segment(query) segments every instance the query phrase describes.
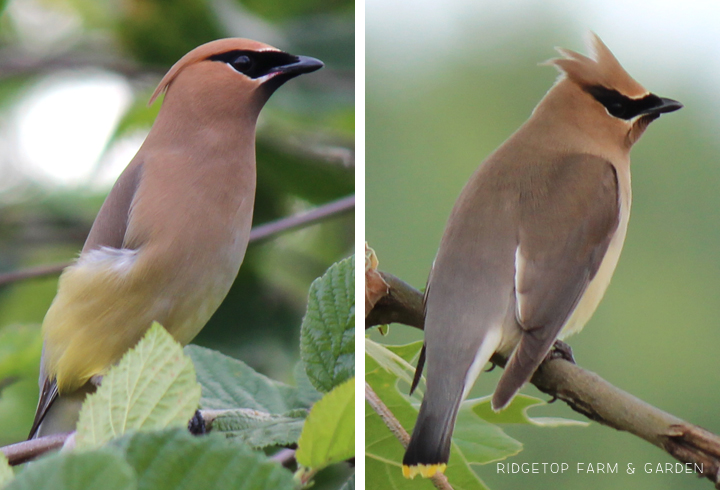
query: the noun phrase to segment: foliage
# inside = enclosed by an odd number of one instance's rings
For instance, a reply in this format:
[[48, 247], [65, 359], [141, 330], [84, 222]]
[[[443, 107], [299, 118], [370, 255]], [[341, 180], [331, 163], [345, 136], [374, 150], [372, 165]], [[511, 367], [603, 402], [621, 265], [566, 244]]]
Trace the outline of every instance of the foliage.
[[[263, 41], [289, 52], [317, 57], [326, 62], [323, 70], [290, 82], [272, 97], [260, 116], [257, 145], [258, 177], [254, 218], [255, 225], [301, 212], [354, 192], [354, 167], [323, 156], [326, 149], [338, 148], [352, 155], [354, 140], [354, 34], [353, 3], [346, 0], [289, 2], [213, 1], [209, 0], [100, 2], [92, 0], [51, 0], [39, 2], [16, 0], [4, 11], [0, 29], [0, 109], [3, 156], [0, 162], [0, 273], [72, 260], [79, 250], [118, 170], [132, 155], [117, 163], [115, 154], [139, 145], [157, 115], [161, 100], [147, 108], [150, 94], [164, 73], [190, 48], [219, 37], [248, 37]], [[297, 342], [308, 286], [333, 263], [348, 255], [353, 246], [354, 216], [346, 215], [249, 247], [239, 275], [225, 301], [194, 342], [244, 360], [252, 368], [281, 381], [291, 380], [299, 357]], [[61, 80], [80, 83], [99, 74], [119, 80], [130, 97], [107, 138], [106, 149], [83, 183], [71, 186], [36, 179], [26, 161], [20, 136], [28, 101], [50, 94]], [[26, 438], [37, 402], [37, 384], [41, 342], [39, 325], [56, 291], [55, 277], [0, 285], [0, 446]], [[58, 148], [51, 164], [60, 168], [75, 160], [76, 147], [64, 152]], [[63, 113], [57, 132], [73, 130], [71, 114]], [[306, 407], [321, 395], [310, 389], [301, 391]], [[89, 97], [77, 105], [78, 114], [100, 102]], [[218, 423], [230, 423], [229, 413], [218, 418]], [[34, 138], [41, 142], [46, 146], [43, 134]], [[288, 417], [299, 422], [296, 412]]]
[[195, 378], [195, 371], [190, 358], [182, 354], [182, 348], [162, 326], [155, 322], [140, 342], [124, 355], [120, 363], [109, 370], [100, 387], [84, 401], [77, 426], [76, 447], [83, 449], [99, 447], [110, 440], [130, 431], [139, 430], [154, 430], [169, 427], [185, 427], [197, 408], [200, 398], [200, 387]]
[[[329, 392], [321, 396], [302, 376], [296, 388], [262, 375], [240, 361], [211, 350], [196, 346], [181, 347], [163, 327], [155, 323], [136, 346], [125, 354], [120, 362], [109, 370], [98, 389], [84, 401], [74, 439], [74, 451], [46, 456], [13, 479], [5, 460], [0, 461], [0, 481], [9, 480], [9, 489], [52, 488], [80, 490], [100, 487], [115, 489], [146, 489], [234, 488], [252, 490], [295, 489], [293, 474], [270, 459], [260, 449], [272, 452], [277, 448], [298, 445], [299, 474], [308, 480], [331, 464], [343, 468], [344, 479], [335, 483], [334, 489], [346, 485], [350, 475], [343, 461], [354, 457], [354, 379], [333, 382]], [[318, 342], [328, 342], [340, 328], [354, 330], [354, 325], [348, 326], [345, 315], [312, 326]], [[187, 424], [199, 406], [210, 435], [196, 437], [189, 434]], [[333, 285], [333, 294], [351, 300], [347, 307], [354, 310], [354, 281], [342, 281]], [[354, 262], [351, 258], [332, 266], [325, 276], [334, 277], [334, 272]], [[313, 365], [304, 362], [304, 371], [315, 369]], [[337, 358], [346, 355], [338, 350]], [[105, 487], [98, 482], [110, 481]]]
[[297, 461], [303, 466], [320, 470], [330, 464], [339, 462], [353, 457], [354, 453], [355, 429], [355, 412], [354, 407], [355, 379], [354, 377], [337, 386], [313, 406], [311, 410], [298, 443]]
[[[497, 424], [527, 424], [549, 426], [574, 425], [587, 425], [571, 420], [556, 418], [551, 420], [530, 418], [526, 413], [528, 407], [543, 404], [542, 400], [519, 394], [506, 410], [488, 417], [489, 397], [465, 400], [459, 411], [453, 438], [450, 460], [445, 474], [454, 489], [475, 489], [486, 488], [479, 476], [481, 465], [501, 460], [518, 453], [522, 450], [522, 444], [506, 434]], [[414, 371], [411, 362], [419, 356], [422, 341], [400, 346], [382, 345], [366, 338], [366, 381], [405, 429], [410, 432], [416, 418], [423, 391], [421, 384], [412, 397], [406, 396]], [[401, 463], [404, 450], [399, 441], [391, 434], [382, 419], [366, 404], [366, 484], [370, 487], [381, 489], [388, 488], [406, 489], [433, 488], [432, 482], [425, 480], [407, 480], [402, 476]]]
[[325, 275], [313, 282], [311, 286], [307, 312], [303, 320], [301, 332], [301, 354], [309, 379], [318, 390], [326, 392], [354, 375], [354, 349], [355, 315], [353, 288], [355, 277], [355, 263], [354, 257], [345, 260], [331, 267]]
[[4, 454], [0, 454], [0, 488], [1, 488], [14, 477], [14, 473], [7, 460]]

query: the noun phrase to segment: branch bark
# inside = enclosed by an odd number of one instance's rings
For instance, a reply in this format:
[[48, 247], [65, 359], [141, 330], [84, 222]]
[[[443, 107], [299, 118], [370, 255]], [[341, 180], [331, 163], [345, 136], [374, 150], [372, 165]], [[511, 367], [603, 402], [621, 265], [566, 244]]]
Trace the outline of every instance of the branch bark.
[[21, 442], [0, 448], [0, 450], [8, 460], [10, 465], [18, 465], [31, 460], [46, 452], [62, 447], [65, 441], [72, 433], [61, 433]]
[[[618, 430], [628, 432], [660, 448], [682, 463], [694, 464], [699, 473], [714, 483], [716, 489], [720, 489], [720, 437], [698, 426], [689, 423], [657, 408], [612, 385], [596, 374], [563, 359], [545, 360], [530, 380], [540, 391], [564, 401], [575, 411], [596, 422]], [[390, 274], [380, 273], [390, 286], [388, 294], [378, 302], [366, 319], [366, 329], [376, 325], [397, 322], [422, 329], [424, 313], [422, 302], [423, 294]], [[503, 367], [507, 360], [495, 354], [491, 361]]]
[[[355, 196], [351, 195], [320, 206], [307, 212], [291, 216], [257, 226], [251, 230], [250, 243], [263, 241], [283, 232], [306, 227], [317, 223], [326, 219], [352, 211], [355, 206]], [[66, 267], [72, 264], [71, 261], [57, 264], [46, 265], [0, 274], [0, 286], [28, 279], [44, 277], [60, 274]]]

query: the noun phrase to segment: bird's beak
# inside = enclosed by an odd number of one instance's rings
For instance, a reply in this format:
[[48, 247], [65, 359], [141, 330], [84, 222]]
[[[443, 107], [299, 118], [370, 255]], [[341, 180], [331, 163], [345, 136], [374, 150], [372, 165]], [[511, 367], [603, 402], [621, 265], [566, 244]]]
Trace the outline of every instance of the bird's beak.
[[667, 98], [662, 98], [658, 97], [659, 101], [658, 103], [644, 110], [641, 114], [644, 115], [654, 115], [658, 116], [663, 113], [673, 112], [682, 108], [683, 108], [683, 104], [675, 100]]
[[289, 64], [276, 67], [273, 71], [273, 73], [286, 75], [295, 76], [316, 71], [324, 66], [323, 62], [315, 58], [303, 56], [297, 56], [297, 61]]

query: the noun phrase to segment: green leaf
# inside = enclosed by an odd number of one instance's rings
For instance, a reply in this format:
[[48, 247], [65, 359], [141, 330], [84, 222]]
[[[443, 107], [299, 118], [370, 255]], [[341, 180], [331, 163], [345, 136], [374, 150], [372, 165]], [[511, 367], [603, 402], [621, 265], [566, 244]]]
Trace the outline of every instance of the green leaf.
[[303, 362], [299, 361], [293, 370], [294, 377], [296, 386], [299, 393], [299, 400], [304, 406], [309, 408], [324, 395], [315, 389], [307, 375]]
[[530, 417], [527, 413], [530, 407], [541, 405], [546, 405], [546, 402], [538, 398], [521, 394], [517, 394], [514, 398], [512, 402], [508, 407], [497, 413], [492, 410], [490, 401], [491, 396], [465, 401], [470, 404], [474, 413], [485, 421], [495, 424], [526, 424], [544, 427], [575, 426], [589, 426], [588, 422], [556, 417]]
[[355, 308], [354, 299], [355, 261], [354, 256], [332, 265], [324, 275], [314, 281], [310, 288], [307, 311], [302, 323], [301, 332], [301, 356], [308, 376], [314, 386], [322, 392], [327, 392], [346, 380], [354, 376], [354, 357]]
[[193, 345], [185, 347], [185, 351], [193, 360], [202, 389], [202, 396], [200, 403], [202, 409], [232, 409], [239, 408], [256, 410], [273, 414], [282, 414], [298, 408], [309, 408], [306, 398], [299, 393], [298, 389], [271, 379], [255, 371], [244, 363], [215, 351], [201, 347]]
[[522, 444], [506, 434], [497, 426], [483, 420], [472, 412], [472, 401], [463, 402], [459, 410], [453, 435], [453, 449], [461, 459], [462, 463], [470, 465], [478, 465], [500, 460], [519, 453], [522, 449]]
[[355, 392], [355, 378], [351, 378], [328, 393], [313, 406], [301, 434], [296, 455], [297, 462], [306, 467], [318, 470], [330, 464], [346, 460], [354, 456], [355, 426], [354, 420]]
[[193, 490], [197, 489], [210, 490], [294, 490], [292, 474], [277, 463], [271, 461], [263, 454], [252, 450], [246, 446], [233, 444], [220, 435], [211, 434], [201, 437], [196, 437], [181, 429], [168, 429], [160, 432], [144, 433], [135, 433], [118, 440], [114, 444], [125, 451], [127, 461], [136, 470], [138, 477], [138, 490]]
[[0, 488], [2, 488], [9, 482], [14, 478], [14, 473], [5, 456], [1, 451], [0, 453]]
[[76, 440], [77, 446], [81, 448], [96, 447], [133, 429], [150, 430], [176, 426], [185, 428], [197, 408], [200, 400], [201, 389], [196, 377], [191, 359], [183, 353], [182, 347], [160, 324], [154, 323], [140, 342], [124, 355], [120, 363], [109, 370], [97, 391], [86, 399], [80, 412]]
[[[471, 468], [470, 464], [483, 463], [517, 453], [521, 445], [498, 428], [481, 420], [464, 406], [459, 415], [449, 463], [445, 472], [454, 490], [482, 489], [486, 487]], [[422, 342], [399, 346], [384, 346], [366, 339], [366, 381], [403, 426], [410, 433], [417, 417], [418, 404], [398, 390], [397, 386], [400, 379], [409, 386], [414, 370], [410, 362], [419, 355]], [[401, 462], [404, 450], [399, 441], [392, 435], [378, 415], [366, 403], [366, 487], [387, 488], [389, 484], [392, 488], [414, 490], [435, 488], [429, 480], [409, 480], [402, 477]], [[473, 436], [469, 441], [458, 436], [461, 432]]]
[[44, 458], [32, 463], [30, 467], [18, 474], [3, 490], [134, 490], [138, 488], [133, 470], [116, 450], [105, 449], [88, 452], [63, 452]]
[[215, 414], [210, 411], [213, 418], [211, 427], [213, 432], [219, 432], [228, 437], [233, 438], [254, 448], [260, 449], [271, 446], [281, 445], [285, 446], [297, 443], [301, 433], [308, 411], [300, 409], [291, 411], [284, 414], [273, 414], [247, 409], [236, 409], [234, 410], [222, 410]]

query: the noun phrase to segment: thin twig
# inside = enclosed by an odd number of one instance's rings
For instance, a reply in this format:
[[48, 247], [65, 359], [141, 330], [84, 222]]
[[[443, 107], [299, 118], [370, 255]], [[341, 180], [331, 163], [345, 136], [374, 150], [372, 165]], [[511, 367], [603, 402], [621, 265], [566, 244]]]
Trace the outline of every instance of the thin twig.
[[325, 219], [348, 212], [354, 209], [355, 205], [355, 196], [352, 195], [318, 207], [310, 211], [300, 214], [280, 219], [276, 221], [257, 226], [251, 231], [250, 238], [250, 243], [258, 242], [277, 234], [299, 228], [309, 226]]
[[296, 451], [295, 449], [283, 448], [268, 458], [274, 461], [279, 462], [282, 466], [288, 468], [292, 466], [295, 462], [295, 455]]
[[[353, 195], [320, 206], [310, 211], [274, 221], [257, 226], [251, 230], [250, 243], [259, 242], [284, 232], [309, 226], [321, 221], [353, 210], [355, 205], [355, 199]], [[0, 274], [0, 286], [28, 279], [50, 276], [59, 274], [73, 262], [65, 262], [57, 264], [38, 266], [2, 274]]]
[[[365, 396], [366, 400], [373, 410], [377, 413], [388, 428], [406, 449], [409, 442], [410, 438], [407, 432], [394, 415], [376, 394], [370, 385], [366, 381], [365, 386]], [[446, 476], [441, 473], [436, 473], [431, 479], [435, 487], [440, 490], [453, 490]]]
[[49, 451], [62, 447], [65, 441], [72, 432], [67, 433], [55, 434], [21, 442], [0, 448], [0, 450], [8, 460], [11, 465], [18, 465], [33, 459], [39, 455]]
[[[553, 359], [543, 362], [530, 381], [541, 391], [565, 402], [575, 411], [606, 426], [631, 433], [662, 449], [682, 463], [694, 464], [697, 472], [710, 480], [720, 489], [720, 437], [698, 426], [689, 423], [657, 408], [612, 385], [597, 375], [563, 359]], [[415, 319], [407, 325], [422, 329], [424, 323], [416, 321], [419, 316], [424, 315], [422, 305], [422, 293], [389, 274], [384, 273], [383, 277], [390, 285], [390, 291], [377, 314], [368, 316], [366, 327], [388, 323], [400, 317]], [[495, 354], [490, 361], [504, 367], [506, 359]]]
[[0, 274], [0, 286], [28, 279], [50, 276], [60, 274], [72, 262], [64, 262], [58, 264], [38, 266], [2, 274]]

